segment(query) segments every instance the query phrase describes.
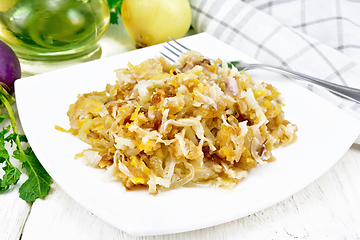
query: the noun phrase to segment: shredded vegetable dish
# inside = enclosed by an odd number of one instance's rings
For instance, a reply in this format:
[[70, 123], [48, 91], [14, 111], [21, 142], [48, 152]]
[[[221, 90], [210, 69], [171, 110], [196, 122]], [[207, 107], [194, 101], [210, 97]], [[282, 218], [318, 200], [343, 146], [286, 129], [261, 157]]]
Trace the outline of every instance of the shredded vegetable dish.
[[251, 76], [228, 66], [227, 62], [219, 59], [211, 62], [198, 52], [189, 51], [182, 54], [176, 64], [170, 64], [162, 56], [147, 60], [138, 65], [128, 64], [127, 68], [116, 70], [117, 81], [112, 85], [108, 84], [104, 91], [94, 92], [79, 95], [77, 101], [69, 106], [68, 114], [72, 133], [92, 147], [76, 155], [91, 166], [106, 169], [105, 179], [119, 178], [126, 189], [131, 190], [138, 186], [144, 186], [148, 188], [150, 195], [184, 186], [213, 185], [230, 189], [246, 177], [251, 168], [276, 160], [271, 151], [278, 146], [292, 143], [296, 138], [297, 126], [284, 119], [283, 105], [280, 94], [275, 87], [269, 84], [256, 82]]

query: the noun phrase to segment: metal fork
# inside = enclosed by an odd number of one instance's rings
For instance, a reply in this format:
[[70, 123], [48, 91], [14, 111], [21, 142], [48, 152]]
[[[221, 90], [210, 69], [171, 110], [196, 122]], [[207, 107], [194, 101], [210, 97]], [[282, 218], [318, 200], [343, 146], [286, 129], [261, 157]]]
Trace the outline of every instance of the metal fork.
[[[266, 64], [252, 64], [246, 63], [240, 60], [234, 61], [228, 63], [234, 66], [241, 71], [243, 70], [260, 69], [268, 70], [274, 72], [279, 73], [284, 75], [295, 79], [307, 81], [325, 88], [334, 94], [355, 102], [360, 104], [360, 89], [354, 88], [333, 83], [320, 79], [301, 73], [284, 68]], [[167, 45], [163, 45], [167, 50], [173, 54], [178, 57], [180, 56], [181, 52], [191, 50], [185, 46], [181, 44], [173, 38], [168, 38], [172, 40], [171, 43], [167, 41]], [[163, 56], [170, 60], [170, 61], [175, 63], [175, 60], [164, 53], [160, 52]]]

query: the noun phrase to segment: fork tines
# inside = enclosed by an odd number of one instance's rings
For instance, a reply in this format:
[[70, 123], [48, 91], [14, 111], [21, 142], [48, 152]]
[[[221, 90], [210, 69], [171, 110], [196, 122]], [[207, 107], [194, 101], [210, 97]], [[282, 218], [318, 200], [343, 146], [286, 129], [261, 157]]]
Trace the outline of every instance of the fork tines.
[[[164, 46], [164, 48], [168, 50], [171, 53], [177, 57], [175, 58], [179, 58], [180, 54], [184, 51], [182, 50], [170, 43], [171, 42], [166, 41], [166, 42], [171, 48]], [[190, 49], [181, 44], [173, 38], [169, 37], [170, 40], [175, 43], [179, 46], [185, 50], [190, 50]], [[170, 61], [175, 62], [175, 60], [167, 55], [161, 52], [160, 52], [163, 56], [170, 60]]]
[[170, 39], [178, 45], [183, 48], [187, 50], [191, 50], [190, 49], [183, 45], [179, 43], [179, 42], [174, 39], [170, 37], [168, 38]]

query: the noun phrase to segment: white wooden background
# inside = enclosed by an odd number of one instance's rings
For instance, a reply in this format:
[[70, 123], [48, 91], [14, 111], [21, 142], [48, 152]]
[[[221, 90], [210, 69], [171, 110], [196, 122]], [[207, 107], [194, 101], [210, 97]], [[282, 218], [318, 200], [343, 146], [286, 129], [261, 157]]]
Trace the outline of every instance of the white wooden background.
[[[360, 239], [360, 145], [354, 144], [344, 156], [333, 167], [317, 180], [293, 196], [271, 207], [259, 212], [235, 221], [209, 228], [190, 232], [159, 236], [135, 237], [115, 228], [93, 215], [68, 196], [57, 184], [53, 182], [51, 193], [43, 200], [38, 200], [31, 205], [18, 198], [18, 185], [8, 192], [0, 195], [0, 240], [61, 240], [65, 239], [84, 240], [114, 239], [135, 240], [208, 239], [224, 240], [235, 239]], [[111, 26], [105, 36], [101, 41], [104, 57], [133, 49], [132, 43], [121, 26]], [[1, 126], [9, 123], [3, 123]]]

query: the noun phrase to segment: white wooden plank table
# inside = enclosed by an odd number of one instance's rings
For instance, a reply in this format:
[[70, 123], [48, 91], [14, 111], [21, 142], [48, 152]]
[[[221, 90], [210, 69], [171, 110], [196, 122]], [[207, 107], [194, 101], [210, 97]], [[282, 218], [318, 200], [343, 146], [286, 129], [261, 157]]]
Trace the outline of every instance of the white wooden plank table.
[[[207, 239], [227, 240], [232, 239], [360, 239], [360, 145], [354, 144], [346, 153], [333, 167], [317, 180], [291, 197], [269, 208], [241, 219], [213, 227], [184, 233], [158, 236], [138, 237], [132, 236], [115, 228], [93, 215], [73, 200], [54, 182], [50, 194], [43, 200], [38, 200], [31, 205], [18, 198], [18, 185], [8, 192], [0, 195], [0, 240], [61, 240], [65, 239], [88, 240], [111, 239], [138, 240]], [[112, 55], [134, 49], [133, 45], [122, 28], [117, 26], [111, 26], [105, 36], [101, 41], [103, 48], [103, 57]], [[9, 124], [5, 122], [1, 126]]]

